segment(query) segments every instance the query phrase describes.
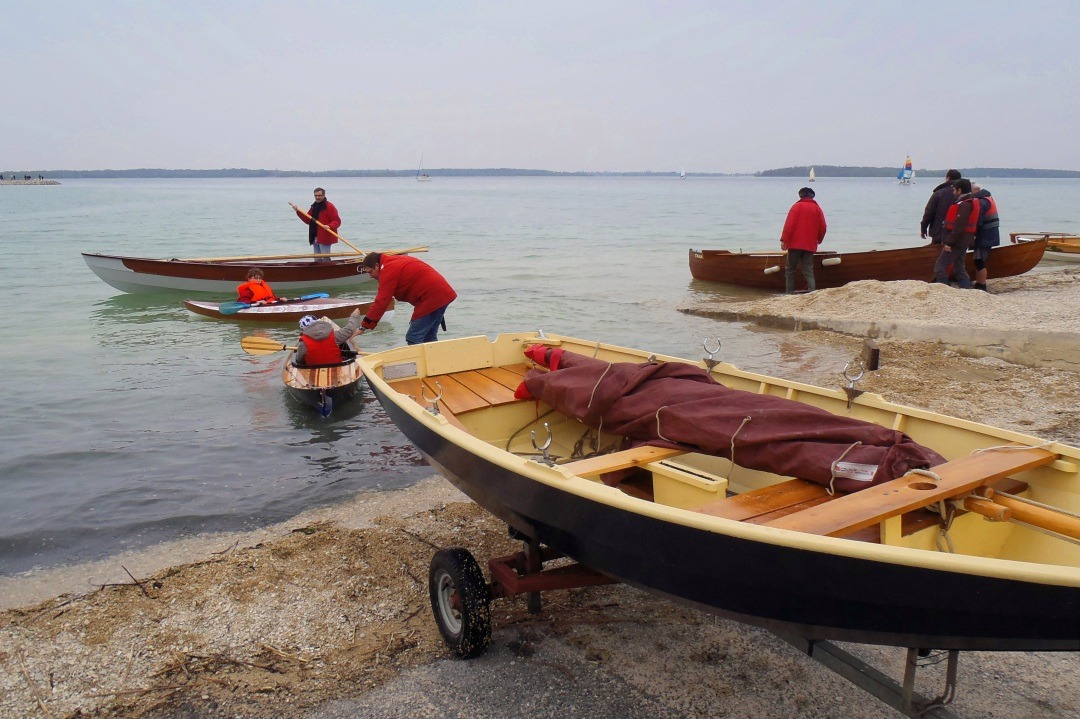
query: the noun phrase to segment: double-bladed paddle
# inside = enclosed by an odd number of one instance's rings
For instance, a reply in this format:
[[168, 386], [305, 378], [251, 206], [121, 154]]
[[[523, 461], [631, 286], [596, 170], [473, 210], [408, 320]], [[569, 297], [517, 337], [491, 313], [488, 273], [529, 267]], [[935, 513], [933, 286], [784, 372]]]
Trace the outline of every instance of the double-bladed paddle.
[[[247, 303], [236, 301], [228, 302], [219, 303], [218, 310], [222, 315], [231, 315], [236, 313], [243, 309], [251, 308], [253, 305]], [[291, 300], [281, 300], [264, 306], [283, 304], [289, 304], [307, 301], [320, 298], [329, 298], [329, 293], [313, 293]]]
[[[255, 335], [246, 336], [241, 339], [241, 346], [244, 351], [251, 355], [263, 355], [272, 354], [280, 351], [287, 350], [292, 351], [297, 349], [296, 346], [288, 346], [281, 342], [267, 337]], [[358, 356], [368, 354], [365, 352], [357, 352]]]

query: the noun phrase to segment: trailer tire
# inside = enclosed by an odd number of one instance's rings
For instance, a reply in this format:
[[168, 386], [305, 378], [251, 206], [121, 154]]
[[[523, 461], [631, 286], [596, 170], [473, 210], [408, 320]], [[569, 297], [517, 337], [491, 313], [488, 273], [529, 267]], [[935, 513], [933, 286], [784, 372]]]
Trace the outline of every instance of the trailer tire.
[[446, 644], [457, 657], [465, 659], [478, 657], [485, 652], [491, 638], [491, 594], [479, 565], [471, 553], [463, 548], [455, 547], [438, 551], [432, 558], [429, 569], [429, 593], [435, 620]]

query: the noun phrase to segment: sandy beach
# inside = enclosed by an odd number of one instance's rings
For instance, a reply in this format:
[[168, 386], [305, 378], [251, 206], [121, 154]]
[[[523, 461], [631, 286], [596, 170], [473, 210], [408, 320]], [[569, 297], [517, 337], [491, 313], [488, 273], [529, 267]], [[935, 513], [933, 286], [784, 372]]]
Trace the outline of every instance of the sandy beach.
[[[483, 658], [466, 662], [451, 659], [430, 616], [427, 566], [434, 549], [461, 545], [484, 559], [519, 550], [504, 527], [437, 476], [406, 490], [359, 496], [345, 505], [319, 510], [255, 533], [212, 537], [84, 565], [0, 580], [0, 717], [321, 717], [507, 717], [883, 717], [902, 716], [766, 631], [688, 610], [622, 585], [545, 594], [543, 613], [530, 616], [522, 598], [495, 603], [492, 648]], [[881, 369], [866, 376], [859, 388], [906, 404], [1080, 445], [1080, 366], [1072, 356], [1080, 347], [1080, 269], [1055, 269], [990, 283], [990, 294], [911, 282], [864, 282], [805, 295], [779, 296], [735, 306], [684, 308], [687, 313], [801, 329], [787, 372], [796, 380], [833, 387], [840, 385], [837, 368], [819, 358], [857, 355], [868, 335], [880, 345]], [[1080, 656], [1073, 653], [961, 653], [955, 714], [966, 717], [1080, 717]], [[892, 677], [903, 676], [903, 649], [843, 645]], [[933, 696], [942, 689], [944, 664], [920, 670], [919, 692]]]

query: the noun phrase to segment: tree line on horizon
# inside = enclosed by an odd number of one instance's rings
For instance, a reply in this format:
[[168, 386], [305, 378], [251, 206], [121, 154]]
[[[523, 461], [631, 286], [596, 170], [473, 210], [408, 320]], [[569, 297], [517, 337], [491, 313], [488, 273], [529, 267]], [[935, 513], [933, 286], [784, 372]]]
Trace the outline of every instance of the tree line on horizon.
[[[23, 174], [40, 175], [52, 179], [100, 179], [207, 178], [328, 177], [413, 177], [417, 170], [338, 170], [314, 171], [229, 168], [210, 170], [149, 168], [122, 170], [103, 169], [99, 170], [4, 170], [0, 174]], [[625, 176], [632, 177], [677, 177], [681, 173], [674, 171], [666, 172], [644, 171], [627, 172], [559, 171], [505, 168], [445, 168], [425, 170], [425, 174], [434, 177], [525, 177], [529, 176], [562, 177]], [[1024, 168], [957, 168], [966, 177], [992, 178], [1080, 178], [1080, 171]], [[815, 178], [842, 177], [896, 177], [897, 167], [886, 167], [814, 165]], [[743, 176], [766, 177], [808, 177], [812, 166], [796, 166], [749, 173], [685, 173], [691, 177], [720, 177]], [[916, 177], [931, 178], [943, 178], [947, 170], [921, 169], [916, 168]]]

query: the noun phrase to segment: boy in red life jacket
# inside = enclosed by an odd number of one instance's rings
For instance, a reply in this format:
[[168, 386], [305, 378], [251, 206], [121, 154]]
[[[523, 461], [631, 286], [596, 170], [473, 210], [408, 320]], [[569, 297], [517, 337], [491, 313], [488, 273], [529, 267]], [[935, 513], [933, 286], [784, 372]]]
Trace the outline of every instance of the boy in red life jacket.
[[445, 329], [444, 313], [457, 294], [443, 276], [428, 264], [414, 257], [403, 255], [395, 255], [372, 252], [365, 256], [361, 267], [380, 285], [375, 300], [363, 321], [362, 332], [376, 327], [392, 299], [412, 304], [414, 309], [406, 335], [406, 342], [410, 345], [438, 341], [438, 327]]
[[299, 322], [301, 334], [294, 357], [294, 363], [298, 366], [313, 366], [338, 364], [344, 361], [340, 347], [355, 335], [363, 319], [358, 309], [353, 311], [345, 327], [336, 330], [331, 320], [317, 318], [312, 315], [305, 315]]
[[237, 287], [238, 301], [251, 305], [260, 305], [279, 301], [274, 295], [270, 285], [263, 280], [263, 272], [258, 268], [252, 268], [248, 271], [246, 281]]
[[949, 284], [949, 268], [952, 267], [955, 280], [960, 288], [967, 289], [971, 287], [971, 281], [965, 266], [965, 253], [974, 244], [979, 214], [979, 203], [973, 196], [971, 182], [964, 177], [955, 181], [953, 185], [954, 203], [949, 209], [945, 220], [942, 241], [943, 247], [934, 267], [934, 282]]

